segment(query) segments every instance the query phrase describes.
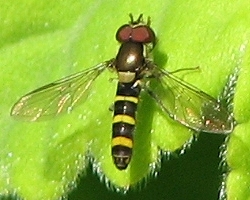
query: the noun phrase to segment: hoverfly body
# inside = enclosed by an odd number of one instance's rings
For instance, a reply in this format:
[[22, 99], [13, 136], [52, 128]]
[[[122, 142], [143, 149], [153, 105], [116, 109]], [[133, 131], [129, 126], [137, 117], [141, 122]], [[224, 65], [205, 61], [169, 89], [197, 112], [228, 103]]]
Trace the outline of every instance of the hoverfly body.
[[[116, 71], [118, 78], [118, 82], [116, 94], [114, 102], [114, 112], [113, 116], [111, 150], [114, 163], [118, 170], [122, 170], [126, 169], [132, 157], [133, 141], [134, 128], [135, 130], [137, 105], [140, 99], [140, 94], [141, 90], [148, 92], [162, 110], [169, 116], [183, 125], [198, 132], [207, 132], [221, 134], [225, 134], [230, 133], [233, 129], [233, 118], [225, 106], [221, 105], [217, 100], [178, 78], [171, 73], [159, 68], [149, 57], [148, 55], [154, 47], [156, 42], [156, 37], [154, 32], [150, 26], [150, 19], [145, 24], [142, 19], [142, 13], [136, 21], [130, 13], [130, 22], [120, 27], [116, 33], [116, 39], [121, 45], [115, 58], [99, 64], [94, 67], [69, 76], [37, 89], [21, 97], [14, 105], [11, 110], [11, 115], [30, 121], [35, 121], [50, 116], [55, 116], [73, 107], [82, 98], [87, 99], [85, 95], [93, 82], [105, 69], [111, 68]], [[150, 87], [150, 84], [143, 84], [147, 80], [149, 83], [151, 78], [156, 78], [162, 90], [156, 91]]]

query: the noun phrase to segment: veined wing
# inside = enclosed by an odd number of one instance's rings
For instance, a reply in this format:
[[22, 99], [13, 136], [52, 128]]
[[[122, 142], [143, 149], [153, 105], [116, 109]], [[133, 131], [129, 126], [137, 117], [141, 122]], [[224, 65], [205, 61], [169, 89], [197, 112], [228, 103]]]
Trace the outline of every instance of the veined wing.
[[53, 117], [63, 112], [72, 110], [70, 109], [82, 100], [85, 100], [88, 94], [88, 90], [95, 79], [99, 76], [101, 72], [108, 67], [110, 61], [100, 63], [100, 64], [94, 67], [66, 77], [54, 82], [39, 88], [25, 95], [18, 100], [14, 105], [11, 110], [11, 115], [20, 119], [30, 121], [34, 121], [42, 119], [49, 117]]
[[205, 132], [221, 134], [226, 134], [232, 132], [234, 124], [234, 120], [232, 114], [228, 112], [226, 105], [221, 105], [220, 102], [215, 99], [202, 91], [176, 77], [172, 74], [166, 71], [160, 70], [162, 69], [157, 69], [159, 74], [157, 86], [153, 88], [148, 88], [149, 93], [157, 102], [163, 110], [165, 112], [173, 119], [190, 128], [200, 132]]

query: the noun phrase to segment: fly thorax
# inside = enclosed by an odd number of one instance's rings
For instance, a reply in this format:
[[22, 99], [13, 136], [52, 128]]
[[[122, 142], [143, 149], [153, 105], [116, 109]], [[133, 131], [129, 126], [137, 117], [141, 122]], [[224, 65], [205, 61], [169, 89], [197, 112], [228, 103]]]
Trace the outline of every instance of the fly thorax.
[[145, 61], [144, 59], [143, 50], [143, 44], [129, 41], [128, 42], [122, 43], [115, 60], [115, 63], [117, 71], [130, 71], [130, 72], [139, 70], [137, 68], [143, 65]]

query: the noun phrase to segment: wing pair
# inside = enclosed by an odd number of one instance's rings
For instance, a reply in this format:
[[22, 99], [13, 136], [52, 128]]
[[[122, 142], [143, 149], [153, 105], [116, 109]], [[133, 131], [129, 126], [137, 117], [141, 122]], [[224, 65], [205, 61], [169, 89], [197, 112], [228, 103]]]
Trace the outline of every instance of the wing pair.
[[[170, 73], [162, 70], [156, 67], [156, 71], [160, 76], [154, 79], [157, 81], [154, 88], [150, 83], [148, 86], [144, 85], [145, 89], [158, 104], [165, 113], [175, 120], [188, 127], [197, 131], [226, 134], [231, 132], [233, 128], [233, 118], [226, 108], [221, 105], [218, 101], [207, 94], [184, 82]], [[55, 116], [61, 113], [70, 111], [74, 106], [87, 100], [88, 92], [92, 83], [106, 68], [110, 67], [110, 61], [101, 63], [93, 68], [69, 76], [35, 90], [21, 97], [12, 108], [11, 115], [28, 121], [35, 121], [46, 118]]]

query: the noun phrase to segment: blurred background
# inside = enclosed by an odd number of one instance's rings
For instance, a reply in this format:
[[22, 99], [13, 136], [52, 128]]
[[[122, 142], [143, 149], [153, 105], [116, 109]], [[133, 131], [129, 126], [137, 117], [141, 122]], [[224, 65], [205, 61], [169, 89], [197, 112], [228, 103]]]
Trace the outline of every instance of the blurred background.
[[214, 200], [219, 198], [219, 190], [222, 179], [221, 169], [218, 168], [221, 160], [219, 157], [220, 147], [223, 143], [225, 139], [225, 136], [201, 133], [198, 138], [198, 139], [185, 154], [180, 156], [177, 158], [172, 157], [170, 160], [163, 162], [159, 175], [155, 178], [150, 178], [146, 186], [139, 190], [133, 190], [124, 195], [114, 192], [106, 188], [105, 184], [100, 182], [97, 175], [92, 174], [91, 169], [88, 169], [87, 175], [81, 178], [77, 188], [70, 193], [69, 200], [79, 200], [83, 199], [88, 200], [94, 200], [98, 199], [107, 200], [113, 200], [117, 199], [126, 200], [152, 200], [150, 199], [159, 200], [201, 200], [199, 199], [208, 200]]

